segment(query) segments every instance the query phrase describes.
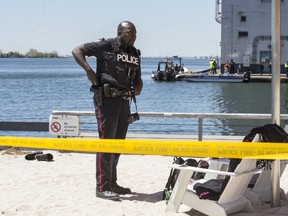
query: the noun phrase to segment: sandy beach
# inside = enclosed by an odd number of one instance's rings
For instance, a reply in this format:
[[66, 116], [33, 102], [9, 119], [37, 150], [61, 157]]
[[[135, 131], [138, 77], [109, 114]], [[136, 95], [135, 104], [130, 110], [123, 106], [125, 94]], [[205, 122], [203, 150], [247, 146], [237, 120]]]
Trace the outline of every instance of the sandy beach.
[[[2, 150], [0, 153], [0, 172], [1, 176], [0, 183], [0, 211], [1, 215], [10, 216], [34, 215], [38, 216], [57, 215], [61, 216], [82, 215], [143, 216], [145, 215], [170, 216], [204, 215], [193, 211], [182, 204], [178, 213], [165, 213], [166, 203], [162, 199], [162, 192], [166, 183], [170, 170], [169, 165], [173, 162], [173, 157], [142, 155], [121, 155], [118, 167], [118, 182], [121, 186], [130, 187], [133, 193], [129, 195], [121, 196], [121, 201], [112, 201], [100, 199], [95, 197], [95, 154], [50, 151], [46, 150], [42, 152], [53, 154], [54, 160], [50, 162], [33, 160], [29, 161], [25, 160], [25, 155], [31, 151], [24, 151], [15, 152]], [[245, 213], [236, 214], [237, 216], [252, 215], [256, 216], [265, 215], [288, 215], [288, 205], [285, 200], [279, 208], [271, 208], [270, 204], [263, 206], [254, 207], [255, 213], [251, 214]], [[288, 170], [287, 167], [281, 179], [281, 186], [284, 190], [287, 197], [288, 181]]]

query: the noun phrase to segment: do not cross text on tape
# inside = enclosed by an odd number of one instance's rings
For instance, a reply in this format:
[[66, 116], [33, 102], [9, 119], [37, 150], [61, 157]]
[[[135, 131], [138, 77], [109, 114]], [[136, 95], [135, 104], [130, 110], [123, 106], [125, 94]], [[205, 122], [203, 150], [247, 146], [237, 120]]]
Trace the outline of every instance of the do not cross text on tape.
[[66, 150], [80, 152], [106, 152], [111, 153], [134, 154], [161, 155], [165, 156], [210, 157], [237, 158], [277, 159], [288, 159], [288, 143], [277, 143], [255, 142], [237, 142], [233, 141], [229, 142], [227, 141], [223, 142], [215, 141], [198, 141], [176, 140], [131, 140], [109, 139], [71, 138], [49, 138], [27, 137], [18, 137], [2, 136], [0, 139], [0, 146], [9, 146], [26, 148], [60, 150]]

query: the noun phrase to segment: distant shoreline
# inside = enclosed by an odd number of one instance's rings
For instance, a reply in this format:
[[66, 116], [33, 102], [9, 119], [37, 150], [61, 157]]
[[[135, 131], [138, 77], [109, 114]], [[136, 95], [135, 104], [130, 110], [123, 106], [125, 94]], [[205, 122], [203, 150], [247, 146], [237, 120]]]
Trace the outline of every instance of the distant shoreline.
[[60, 56], [57, 51], [47, 52], [39, 52], [35, 49], [30, 49], [27, 53], [23, 54], [19, 52], [15, 51], [3, 52], [0, 50], [0, 58], [62, 58], [65, 56]]

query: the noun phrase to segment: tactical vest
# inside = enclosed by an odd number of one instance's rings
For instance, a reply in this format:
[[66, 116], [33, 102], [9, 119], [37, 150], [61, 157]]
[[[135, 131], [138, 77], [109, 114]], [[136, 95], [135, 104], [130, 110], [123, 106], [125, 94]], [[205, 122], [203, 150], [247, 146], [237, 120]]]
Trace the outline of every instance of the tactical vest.
[[140, 69], [140, 51], [134, 47], [127, 51], [120, 49], [120, 45], [118, 43], [116, 38], [112, 38], [107, 40], [111, 43], [112, 48], [112, 52], [106, 52], [104, 55], [104, 73], [110, 76], [103, 76], [101, 78], [101, 85], [108, 83], [117, 88], [111, 81], [110, 77], [114, 78], [118, 83], [118, 86], [125, 86], [126, 89], [130, 89], [132, 85], [137, 73]]

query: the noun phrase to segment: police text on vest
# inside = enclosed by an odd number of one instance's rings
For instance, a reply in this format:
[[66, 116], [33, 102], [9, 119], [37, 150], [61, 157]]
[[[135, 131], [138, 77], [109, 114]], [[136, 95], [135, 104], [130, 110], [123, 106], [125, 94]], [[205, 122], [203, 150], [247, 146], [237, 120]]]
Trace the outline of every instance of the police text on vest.
[[128, 63], [133, 63], [131, 64], [139, 65], [139, 59], [133, 56], [129, 56], [126, 54], [117, 54], [117, 59], [118, 63], [120, 61]]

